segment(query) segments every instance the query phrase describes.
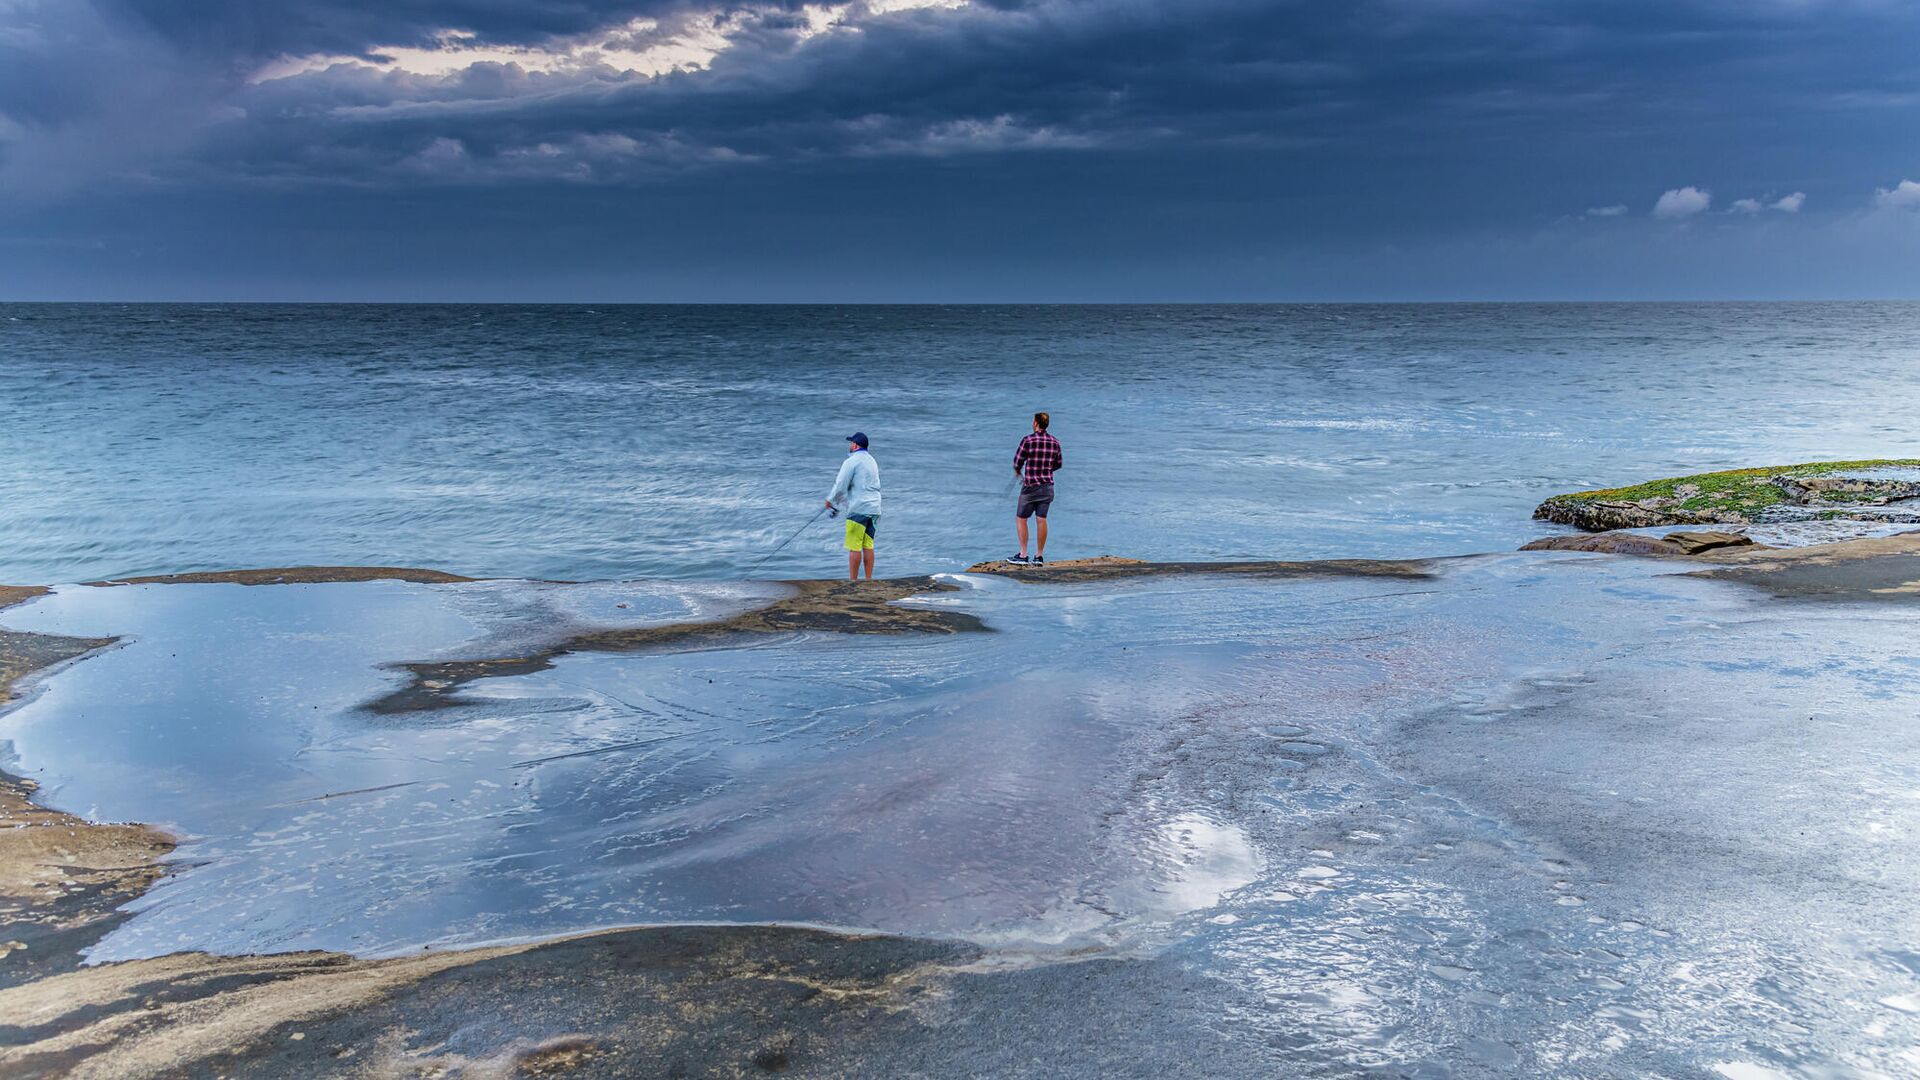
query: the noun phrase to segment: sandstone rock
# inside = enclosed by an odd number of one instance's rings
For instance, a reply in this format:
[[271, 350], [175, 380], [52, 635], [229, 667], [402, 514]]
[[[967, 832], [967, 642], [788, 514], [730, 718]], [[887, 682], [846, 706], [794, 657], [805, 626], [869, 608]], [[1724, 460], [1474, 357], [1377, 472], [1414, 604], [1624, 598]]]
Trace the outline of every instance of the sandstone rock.
[[1524, 545], [1520, 551], [1554, 550], [1636, 555], [1685, 556], [1730, 547], [1750, 547], [1765, 549], [1746, 535], [1719, 531], [1680, 531], [1658, 537], [1632, 532], [1610, 531], [1593, 534], [1557, 536], [1542, 538]]
[[1635, 502], [1550, 500], [1539, 505], [1534, 514], [1535, 518], [1595, 532], [1632, 528], [1700, 524], [1747, 524], [1747, 518], [1723, 513], [1709, 515], [1683, 509], [1671, 504], [1671, 500], [1647, 500]]
[[1583, 535], [1570, 535], [1547, 537], [1530, 542], [1522, 547], [1522, 551], [1556, 550], [1615, 554], [1680, 556], [1687, 553], [1677, 542], [1642, 534], [1610, 531]]
[[1891, 501], [1920, 497], [1920, 481], [1813, 476], [1809, 477], [1777, 476], [1771, 480], [1793, 502], [1804, 505], [1883, 505]]
[[1748, 535], [1718, 531], [1689, 532], [1682, 531], [1667, 534], [1662, 541], [1678, 546], [1683, 554], [1691, 555], [1722, 548], [1746, 546], [1759, 547]]

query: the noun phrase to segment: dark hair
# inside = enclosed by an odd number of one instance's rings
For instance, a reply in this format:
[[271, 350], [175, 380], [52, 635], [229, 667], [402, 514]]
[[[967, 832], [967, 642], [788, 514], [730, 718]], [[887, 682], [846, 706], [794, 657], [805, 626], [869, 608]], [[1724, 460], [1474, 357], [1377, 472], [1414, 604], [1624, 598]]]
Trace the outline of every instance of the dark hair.
[[1047, 412], [1042, 411], [1034, 414], [1033, 421], [1042, 432], [1046, 431], [1050, 422], [1050, 417]]

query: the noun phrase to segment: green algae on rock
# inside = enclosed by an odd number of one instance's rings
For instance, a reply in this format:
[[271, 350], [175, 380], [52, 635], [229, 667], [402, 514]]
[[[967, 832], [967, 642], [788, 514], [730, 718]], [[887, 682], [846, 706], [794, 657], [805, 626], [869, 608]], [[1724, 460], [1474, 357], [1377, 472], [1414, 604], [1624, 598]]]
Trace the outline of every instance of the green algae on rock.
[[1751, 524], [1770, 511], [1797, 509], [1823, 517], [1879, 516], [1869, 510], [1893, 501], [1920, 497], [1920, 479], [1847, 476], [1872, 470], [1920, 468], [1920, 458], [1818, 462], [1784, 466], [1738, 469], [1656, 480], [1635, 485], [1551, 496], [1535, 510], [1535, 518], [1593, 531], [1669, 525]]

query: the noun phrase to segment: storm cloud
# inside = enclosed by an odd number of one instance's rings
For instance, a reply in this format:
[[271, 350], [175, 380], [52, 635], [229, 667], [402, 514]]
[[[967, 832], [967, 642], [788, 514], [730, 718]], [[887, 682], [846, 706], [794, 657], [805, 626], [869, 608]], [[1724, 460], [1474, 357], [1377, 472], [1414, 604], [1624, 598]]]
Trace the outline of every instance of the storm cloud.
[[[977, 298], [995, 260], [1020, 261], [1028, 290], [1078, 298], [1297, 294], [1312, 260], [1328, 282], [1358, 294], [1443, 294], [1418, 282], [1440, 265], [1585, 259], [1597, 276], [1571, 293], [1624, 292], [1605, 277], [1661, 254], [1682, 225], [1700, 246], [1750, 259], [1752, 239], [1704, 234], [1693, 225], [1711, 190], [1796, 214], [1714, 214], [1717, 229], [1771, 230], [1774, 244], [1815, 252], [1886, 204], [1920, 168], [1912, 133], [1920, 92], [1910, 55], [1920, 13], [1868, 0], [1497, 0], [1306, 2], [1231, 0], [871, 0], [837, 3], [578, 0], [540, 5], [491, 0], [293, 0], [267, 8], [238, 0], [0, 0], [1, 288], [31, 294], [30, 282], [114, 282], [100, 292], [122, 295], [159, 260], [216, 292], [266, 271], [284, 295], [331, 295], [377, 258], [384, 285], [413, 296], [456, 264], [464, 294], [544, 292], [650, 296], [770, 298], [787, 282], [839, 282], [848, 298], [902, 298], [873, 288], [911, 268], [922, 297]], [[1913, 240], [1904, 216], [1868, 244], [1892, 256]], [[1806, 284], [1783, 276], [1774, 290], [1806, 295]], [[1500, 292], [1497, 272], [1468, 293]]]

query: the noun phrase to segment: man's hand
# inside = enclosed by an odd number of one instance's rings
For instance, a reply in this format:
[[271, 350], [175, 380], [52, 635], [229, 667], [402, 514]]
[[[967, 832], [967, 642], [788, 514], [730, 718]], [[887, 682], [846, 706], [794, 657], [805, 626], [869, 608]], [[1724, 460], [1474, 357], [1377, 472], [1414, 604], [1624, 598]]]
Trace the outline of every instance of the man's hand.
[[837, 511], [832, 501], [830, 500], [825, 502], [825, 507], [831, 517], [837, 517]]

